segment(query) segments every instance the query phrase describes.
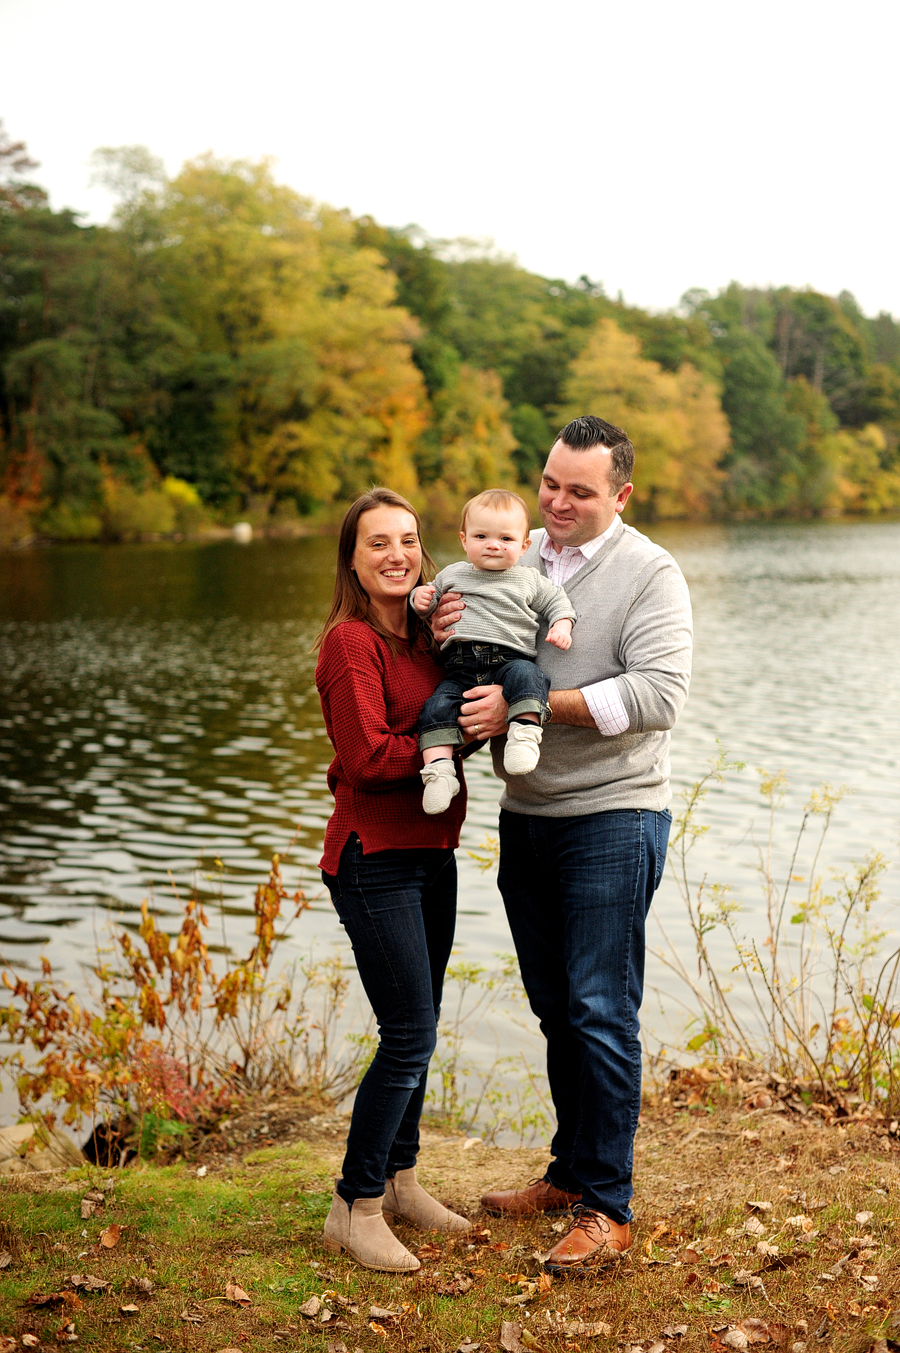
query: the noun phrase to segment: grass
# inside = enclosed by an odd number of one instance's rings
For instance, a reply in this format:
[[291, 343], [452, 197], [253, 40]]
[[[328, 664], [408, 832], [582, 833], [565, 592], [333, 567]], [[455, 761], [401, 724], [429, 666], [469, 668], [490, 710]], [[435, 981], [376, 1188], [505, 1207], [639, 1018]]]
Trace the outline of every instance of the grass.
[[[127, 1168], [99, 1212], [83, 1221], [79, 1207], [85, 1191], [112, 1176], [86, 1168], [65, 1174], [13, 1176], [0, 1185], [0, 1246], [12, 1259], [0, 1276], [0, 1333], [17, 1338], [31, 1333], [47, 1348], [61, 1347], [71, 1321], [80, 1349], [111, 1350], [284, 1350], [396, 1349], [452, 1353], [467, 1341], [498, 1350], [504, 1322], [522, 1326], [520, 1346], [534, 1350], [651, 1348], [655, 1341], [688, 1352], [740, 1346], [741, 1321], [759, 1343], [863, 1350], [879, 1337], [900, 1341], [900, 1153], [897, 1142], [864, 1123], [825, 1127], [712, 1099], [687, 1111], [650, 1105], [636, 1144], [635, 1246], [626, 1262], [582, 1278], [539, 1282], [533, 1255], [556, 1240], [553, 1218], [522, 1225], [478, 1215], [477, 1198], [488, 1187], [531, 1177], [547, 1163], [543, 1151], [491, 1147], [428, 1132], [419, 1171], [432, 1190], [477, 1220], [474, 1244], [397, 1229], [405, 1243], [420, 1250], [424, 1268], [408, 1278], [371, 1273], [323, 1251], [319, 1238], [343, 1144], [343, 1121], [310, 1126], [302, 1139], [237, 1155], [210, 1156], [205, 1177], [198, 1177], [196, 1162]], [[71, 1275], [95, 1275], [109, 1284], [105, 1290], [72, 1292]], [[606, 1323], [606, 1335], [564, 1334], [576, 1321]], [[123, 1229], [117, 1245], [104, 1249], [99, 1237], [113, 1222]], [[246, 1306], [225, 1299], [230, 1281], [250, 1297]], [[64, 1301], [38, 1308], [30, 1297], [65, 1293]], [[323, 1302], [317, 1319], [299, 1312], [312, 1296]], [[771, 1210], [750, 1211], [748, 1201], [769, 1202]], [[134, 1279], [150, 1279], [152, 1294], [141, 1290]], [[760, 1242], [778, 1249], [777, 1255], [759, 1253]], [[751, 1234], [746, 1223], [756, 1220], [765, 1230]]]

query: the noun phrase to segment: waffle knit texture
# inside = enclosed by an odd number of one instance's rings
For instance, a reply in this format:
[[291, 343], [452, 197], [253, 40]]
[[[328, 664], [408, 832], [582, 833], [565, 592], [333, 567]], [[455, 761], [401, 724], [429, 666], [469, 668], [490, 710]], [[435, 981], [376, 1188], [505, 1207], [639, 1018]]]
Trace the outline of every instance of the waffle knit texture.
[[429, 614], [435, 609], [444, 591], [457, 591], [463, 595], [465, 606], [462, 618], [454, 627], [456, 633], [441, 646], [446, 649], [455, 642], [491, 643], [511, 649], [533, 658], [536, 653], [536, 636], [540, 622], [545, 619], [548, 628], [557, 620], [565, 618], [576, 620], [576, 613], [564, 590], [533, 568], [517, 565], [502, 571], [480, 570], [467, 561], [459, 561], [440, 571], [434, 581], [436, 590]]
[[327, 874], [336, 875], [341, 851], [352, 832], [359, 837], [364, 854], [393, 849], [453, 849], [458, 845], [460, 828], [465, 816], [466, 794], [461, 768], [457, 768], [462, 788], [446, 812], [437, 817], [426, 815], [422, 808], [421, 754], [418, 747], [418, 718], [422, 706], [444, 675], [421, 641], [418, 646], [402, 643], [396, 659], [385, 641], [363, 621], [348, 620], [335, 627], [322, 644], [316, 670], [316, 685], [320, 696], [326, 729], [336, 753], [326, 777], [336, 805], [326, 830], [321, 867]]
[[[686, 700], [689, 686], [692, 638], [690, 599], [683, 575], [669, 553], [632, 528], [625, 525], [567, 581], [567, 592], [579, 615], [570, 649], [565, 653], [538, 641], [538, 665], [551, 679], [551, 689], [570, 690], [614, 678], [629, 719], [627, 731], [608, 737], [596, 730], [551, 723], [544, 725], [541, 758], [536, 770], [526, 777], [508, 777], [503, 770], [503, 737], [491, 741], [495, 771], [507, 784], [500, 805], [513, 812], [554, 817], [578, 816], [620, 809], [662, 810], [669, 803], [669, 734]], [[537, 531], [523, 563], [544, 574], [540, 550], [543, 531]], [[538, 640], [547, 632], [542, 623]]]

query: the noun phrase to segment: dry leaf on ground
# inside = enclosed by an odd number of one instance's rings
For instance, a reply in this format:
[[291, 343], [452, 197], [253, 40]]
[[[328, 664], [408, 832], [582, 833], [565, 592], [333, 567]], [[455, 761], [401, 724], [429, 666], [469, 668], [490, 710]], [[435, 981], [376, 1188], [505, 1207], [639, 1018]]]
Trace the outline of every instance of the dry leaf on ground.
[[151, 1296], [154, 1290], [154, 1285], [151, 1279], [143, 1276], [132, 1276], [128, 1281], [126, 1285], [132, 1290], [141, 1292]]
[[195, 1304], [192, 1309], [186, 1308], [180, 1313], [179, 1317], [183, 1322], [199, 1325], [205, 1320], [205, 1312]]
[[71, 1291], [60, 1291], [48, 1293], [37, 1293], [28, 1297], [24, 1304], [29, 1307], [36, 1309], [61, 1304], [67, 1304], [76, 1308], [82, 1305], [78, 1297]]
[[140, 1309], [135, 1303], [130, 1303], [119, 1307], [120, 1312], [123, 1316], [130, 1317], [138, 1315], [140, 1313]]
[[0, 1254], [0, 1270], [3, 1270], [9, 1267], [12, 1261], [12, 1256], [10, 1252], [6, 1251]]
[[765, 1214], [772, 1212], [774, 1205], [770, 1202], [762, 1200], [746, 1200], [745, 1205], [748, 1209]]
[[110, 1286], [110, 1282], [92, 1274], [73, 1274], [67, 1280], [71, 1287], [75, 1289], [89, 1291], [102, 1291], [106, 1289]]
[[40, 1341], [38, 1337], [30, 1333], [26, 1333], [22, 1335], [21, 1342], [24, 1347], [39, 1347]]
[[232, 1301], [244, 1307], [251, 1305], [251, 1298], [241, 1286], [233, 1279], [226, 1284], [224, 1296], [226, 1300]]
[[317, 1317], [321, 1308], [322, 1303], [319, 1297], [314, 1295], [310, 1298], [298, 1308], [301, 1315], [308, 1319], [313, 1319]]
[[99, 1236], [100, 1244], [105, 1248], [110, 1249], [115, 1247], [119, 1242], [123, 1228], [118, 1224], [112, 1223], [102, 1231]]
[[863, 1211], [855, 1214], [855, 1222], [861, 1226], [867, 1225], [874, 1218], [874, 1213], [870, 1211]]

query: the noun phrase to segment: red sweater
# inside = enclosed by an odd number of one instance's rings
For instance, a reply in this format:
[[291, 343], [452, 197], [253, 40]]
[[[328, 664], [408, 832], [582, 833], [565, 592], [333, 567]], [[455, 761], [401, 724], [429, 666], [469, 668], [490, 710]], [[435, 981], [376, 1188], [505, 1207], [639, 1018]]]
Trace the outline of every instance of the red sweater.
[[400, 652], [395, 659], [386, 642], [364, 621], [350, 620], [337, 625], [322, 643], [315, 675], [326, 727], [336, 755], [328, 770], [328, 784], [335, 798], [335, 809], [326, 829], [322, 869], [334, 876], [343, 847], [353, 831], [359, 836], [364, 854], [391, 849], [456, 848], [466, 808], [465, 783], [445, 813], [429, 816], [422, 810], [421, 754], [418, 747], [417, 723], [421, 708], [443, 677], [443, 671], [423, 646], [400, 642]]

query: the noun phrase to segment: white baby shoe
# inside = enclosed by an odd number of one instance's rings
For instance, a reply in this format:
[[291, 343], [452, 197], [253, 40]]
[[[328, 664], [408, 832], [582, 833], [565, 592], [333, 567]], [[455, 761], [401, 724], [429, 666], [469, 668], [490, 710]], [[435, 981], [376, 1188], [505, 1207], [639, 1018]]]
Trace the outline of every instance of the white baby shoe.
[[523, 775], [531, 772], [537, 767], [540, 757], [540, 747], [542, 736], [542, 730], [539, 724], [513, 722], [509, 725], [503, 761], [506, 772], [511, 775]]
[[440, 759], [424, 766], [420, 773], [424, 783], [423, 809], [426, 814], [435, 815], [446, 811], [455, 795], [459, 792], [460, 786], [453, 761], [449, 759]]

